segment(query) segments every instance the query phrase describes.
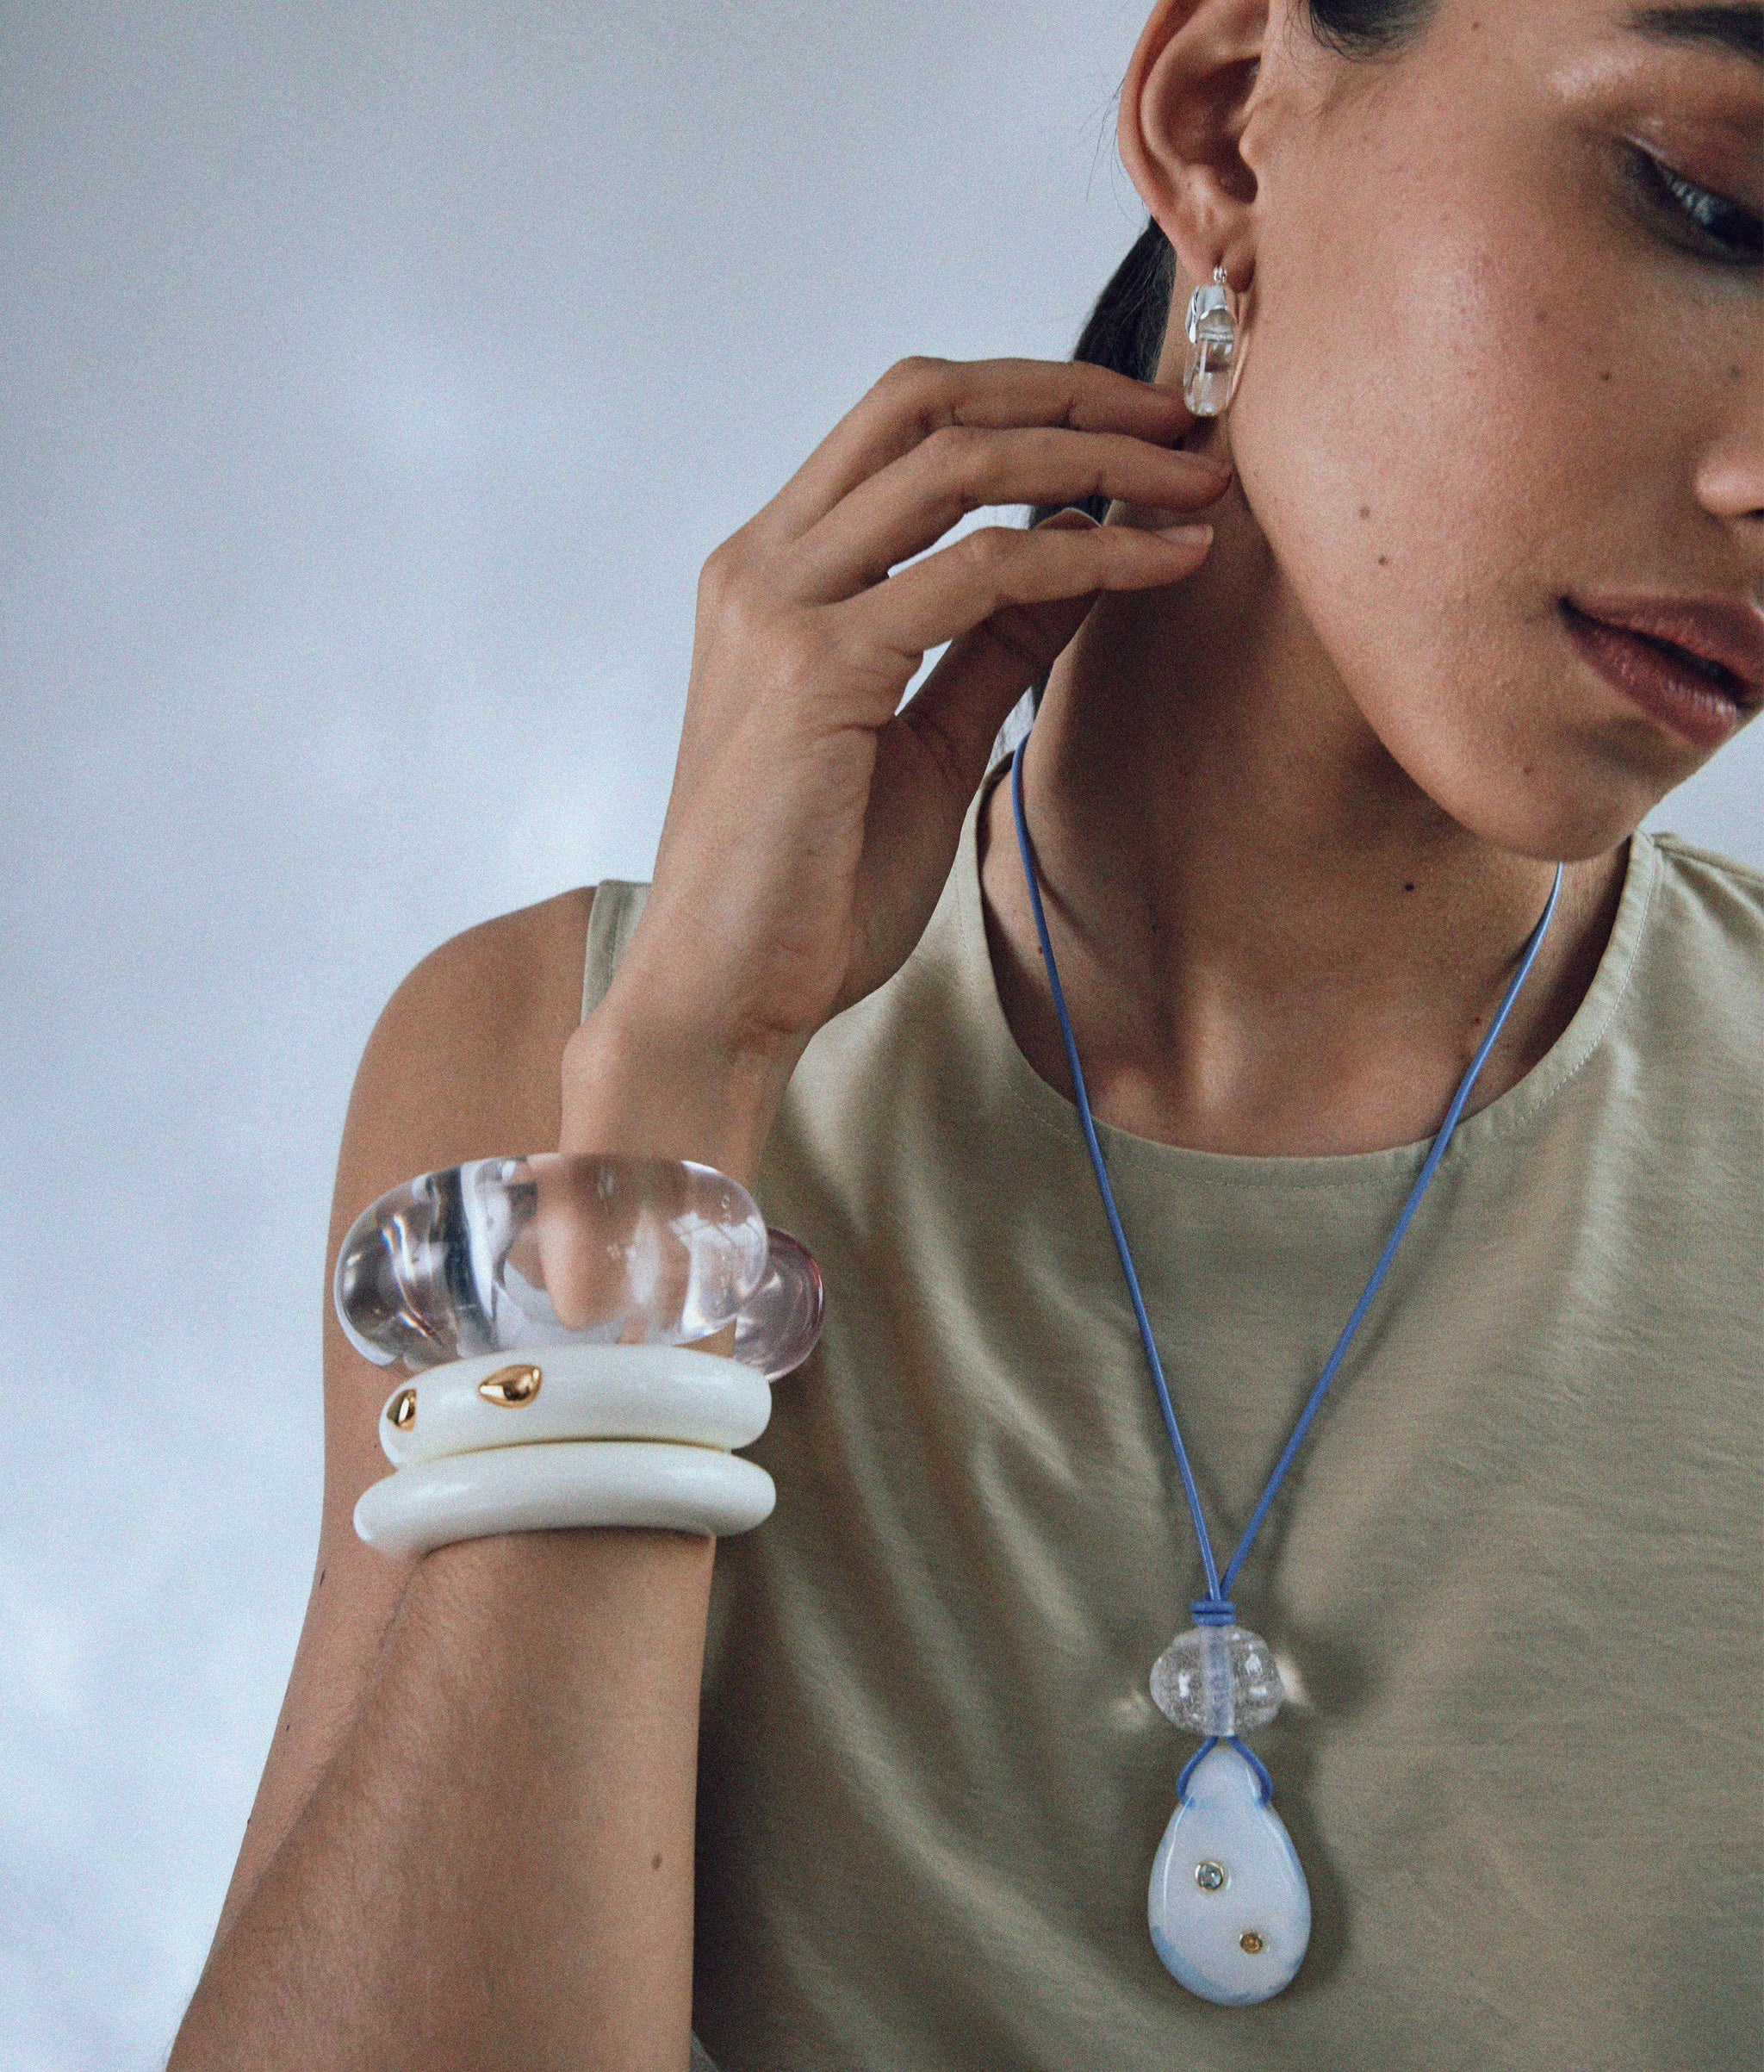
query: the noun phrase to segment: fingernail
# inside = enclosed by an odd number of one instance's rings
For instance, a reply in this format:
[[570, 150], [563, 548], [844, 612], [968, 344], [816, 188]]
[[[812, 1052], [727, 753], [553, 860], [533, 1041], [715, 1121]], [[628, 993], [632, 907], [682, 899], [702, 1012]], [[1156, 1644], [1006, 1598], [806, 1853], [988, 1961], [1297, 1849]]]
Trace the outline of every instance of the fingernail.
[[1157, 526], [1152, 529], [1160, 537], [1174, 543], [1203, 544], [1209, 544], [1214, 537], [1214, 528], [1209, 525], [1190, 523]]

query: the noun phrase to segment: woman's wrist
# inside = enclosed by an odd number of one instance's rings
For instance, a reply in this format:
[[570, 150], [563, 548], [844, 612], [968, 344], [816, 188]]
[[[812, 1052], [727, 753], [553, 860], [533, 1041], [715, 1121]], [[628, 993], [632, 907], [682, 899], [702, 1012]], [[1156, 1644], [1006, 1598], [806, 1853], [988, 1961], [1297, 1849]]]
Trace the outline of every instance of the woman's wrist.
[[736, 1050], [722, 1039], [695, 1035], [682, 1021], [636, 1008], [628, 996], [614, 992], [573, 1033], [563, 1055], [561, 1150], [683, 1159], [714, 1167], [752, 1189], [778, 1109], [803, 1045], [797, 1043]]

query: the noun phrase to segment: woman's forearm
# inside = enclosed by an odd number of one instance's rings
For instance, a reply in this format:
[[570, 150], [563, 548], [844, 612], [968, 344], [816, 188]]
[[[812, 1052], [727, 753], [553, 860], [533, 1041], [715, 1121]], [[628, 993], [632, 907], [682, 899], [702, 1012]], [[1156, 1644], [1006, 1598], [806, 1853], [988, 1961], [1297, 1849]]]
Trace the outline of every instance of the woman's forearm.
[[561, 2066], [681, 2072], [689, 2038], [698, 1706], [713, 1541], [670, 1534], [597, 1531], [502, 1536], [437, 1550], [417, 1568], [340, 1750], [211, 1957], [181, 2028], [168, 2072], [220, 2067], [425, 2069]]

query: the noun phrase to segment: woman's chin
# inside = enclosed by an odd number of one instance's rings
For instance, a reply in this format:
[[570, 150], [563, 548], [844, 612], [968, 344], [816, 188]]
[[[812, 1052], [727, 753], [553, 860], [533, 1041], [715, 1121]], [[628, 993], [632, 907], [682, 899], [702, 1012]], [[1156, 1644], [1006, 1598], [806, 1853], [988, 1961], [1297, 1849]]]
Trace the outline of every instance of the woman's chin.
[[1630, 837], [1656, 800], [1655, 794], [1629, 793], [1620, 799], [1573, 796], [1531, 802], [1530, 810], [1512, 815], [1504, 844], [1511, 852], [1550, 862], [1576, 863], [1606, 855]]
[[1605, 855], [1628, 838], [1663, 794], [1664, 787], [1638, 781], [1631, 771], [1613, 772], [1609, 766], [1589, 770], [1583, 757], [1563, 758], [1546, 775], [1543, 758], [1519, 771], [1485, 776], [1482, 782], [1427, 787], [1435, 800], [1458, 824], [1494, 848], [1541, 862], [1574, 863]]

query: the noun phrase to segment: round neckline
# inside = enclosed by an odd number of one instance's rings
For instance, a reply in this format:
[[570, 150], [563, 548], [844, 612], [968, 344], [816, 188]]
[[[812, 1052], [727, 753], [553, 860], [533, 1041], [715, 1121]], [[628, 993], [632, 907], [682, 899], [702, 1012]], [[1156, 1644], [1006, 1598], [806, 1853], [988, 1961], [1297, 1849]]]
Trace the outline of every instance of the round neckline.
[[[1448, 1166], [1529, 1125], [1583, 1067], [1603, 1040], [1631, 977], [1660, 874], [1659, 851], [1652, 836], [1639, 828], [1631, 837], [1617, 915], [1592, 982], [1564, 1030], [1544, 1057], [1497, 1099], [1459, 1123], [1442, 1164]], [[1207, 1150], [1144, 1137], [1096, 1117], [1097, 1139], [1116, 1185], [1139, 1178], [1164, 1185], [1189, 1179], [1214, 1185], [1295, 1189], [1388, 1186], [1394, 1178], [1412, 1176], [1425, 1158], [1432, 1137], [1371, 1152], [1332, 1154], [1257, 1155]], [[1032, 1125], [1084, 1150], [1077, 1105], [1040, 1076], [1021, 1049], [1005, 1017], [986, 941], [979, 870], [978, 824], [996, 784], [1009, 775], [1009, 756], [1005, 754], [990, 768], [967, 811], [953, 877], [960, 970], [980, 1038], [1000, 1065], [1007, 1096]]]

